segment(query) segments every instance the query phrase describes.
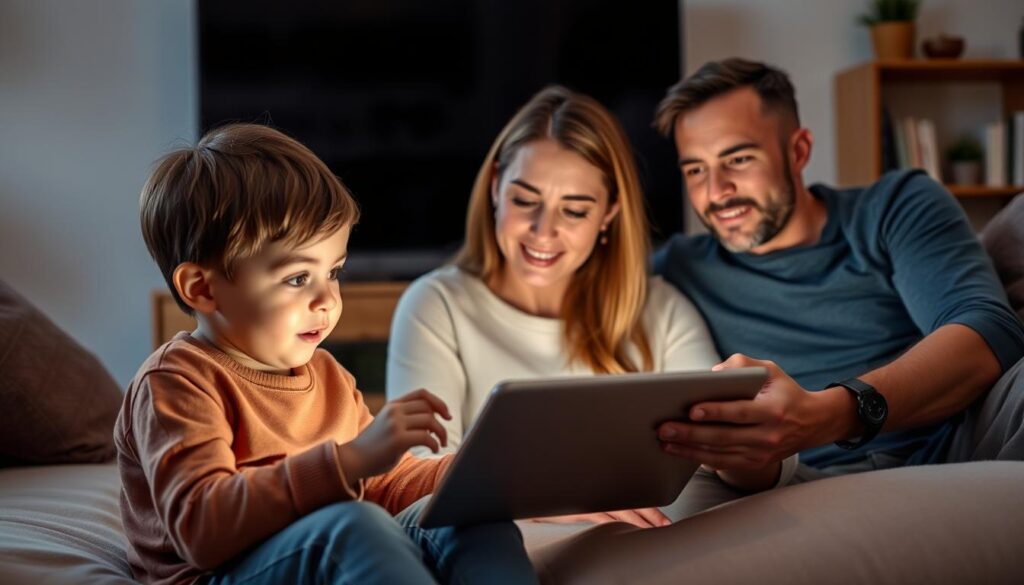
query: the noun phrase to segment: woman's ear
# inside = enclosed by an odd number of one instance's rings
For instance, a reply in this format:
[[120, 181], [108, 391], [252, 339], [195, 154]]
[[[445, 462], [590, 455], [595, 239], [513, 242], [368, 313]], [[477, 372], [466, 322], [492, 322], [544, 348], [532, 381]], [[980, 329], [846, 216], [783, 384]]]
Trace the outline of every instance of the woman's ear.
[[179, 296], [185, 303], [195, 311], [204, 315], [213, 313], [218, 307], [212, 291], [211, 284], [212, 270], [202, 268], [197, 264], [190, 262], [186, 262], [179, 265], [172, 274], [172, 281]]
[[602, 229], [606, 229], [621, 210], [621, 206], [620, 201], [617, 200], [610, 206], [603, 219], [601, 225]]
[[492, 170], [490, 188], [490, 195], [493, 209], [498, 209], [498, 184], [499, 180], [498, 165], [496, 161], [492, 166]]

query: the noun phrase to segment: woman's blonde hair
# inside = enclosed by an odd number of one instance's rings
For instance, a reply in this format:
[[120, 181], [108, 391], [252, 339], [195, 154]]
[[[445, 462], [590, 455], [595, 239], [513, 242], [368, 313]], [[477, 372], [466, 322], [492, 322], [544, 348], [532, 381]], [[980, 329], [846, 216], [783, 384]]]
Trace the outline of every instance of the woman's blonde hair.
[[[467, 213], [465, 242], [454, 260], [456, 265], [488, 282], [503, 269], [505, 261], [498, 247], [495, 232], [495, 210], [491, 195], [492, 179], [499, 180], [521, 147], [532, 141], [550, 139], [580, 155], [603, 173], [609, 196], [609, 206], [618, 201], [621, 209], [606, 228], [607, 244], [595, 245], [591, 255], [577, 271], [562, 302], [564, 333], [570, 362], [579, 362], [600, 373], [618, 373], [653, 369], [652, 355], [641, 318], [647, 294], [647, 262], [650, 247], [644, 203], [632, 151], [620, 125], [610, 113], [594, 99], [559, 86], [548, 86], [521, 108], [500, 133], [480, 168], [474, 184]], [[626, 353], [630, 344], [638, 349], [642, 364], [636, 364]]]

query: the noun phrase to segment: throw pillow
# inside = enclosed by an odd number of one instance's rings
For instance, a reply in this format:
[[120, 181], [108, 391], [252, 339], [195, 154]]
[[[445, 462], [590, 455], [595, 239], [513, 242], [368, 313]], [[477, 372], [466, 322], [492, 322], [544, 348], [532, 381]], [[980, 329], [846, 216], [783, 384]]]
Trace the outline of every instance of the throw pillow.
[[86, 350], [7, 284], [0, 280], [0, 465], [35, 463], [98, 462], [109, 460], [114, 455], [113, 428], [122, 398], [119, 387], [95, 356]]
[[1024, 320], [1024, 194], [1019, 194], [1005, 207], [988, 222], [980, 235], [981, 242], [992, 260], [996, 271], [1004, 285], [1011, 307]]

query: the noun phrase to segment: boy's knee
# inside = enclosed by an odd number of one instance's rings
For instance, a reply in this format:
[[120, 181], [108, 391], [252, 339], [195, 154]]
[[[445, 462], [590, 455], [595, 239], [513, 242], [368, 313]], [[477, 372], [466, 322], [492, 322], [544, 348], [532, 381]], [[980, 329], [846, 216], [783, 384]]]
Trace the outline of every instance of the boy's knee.
[[323, 516], [323, 521], [334, 527], [345, 527], [349, 526], [360, 527], [366, 527], [392, 523], [393, 519], [385, 509], [375, 503], [356, 501], [333, 503], [312, 514]]

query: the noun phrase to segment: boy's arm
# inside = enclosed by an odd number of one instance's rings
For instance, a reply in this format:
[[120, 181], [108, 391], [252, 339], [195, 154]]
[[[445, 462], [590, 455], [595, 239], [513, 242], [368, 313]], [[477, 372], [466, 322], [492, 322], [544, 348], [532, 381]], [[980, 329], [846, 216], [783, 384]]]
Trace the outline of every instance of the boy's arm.
[[132, 408], [131, 416], [138, 459], [152, 496], [155, 511], [178, 555], [194, 566], [204, 570], [219, 566], [256, 543], [276, 533], [306, 514], [329, 503], [350, 498], [355, 495], [343, 479], [335, 442], [327, 441], [305, 451], [259, 467], [238, 468], [231, 447], [234, 437], [229, 413], [217, 393], [203, 388], [180, 373], [158, 371], [150, 374], [140, 382]]
[[422, 459], [406, 453], [392, 470], [387, 473], [366, 479], [365, 499], [377, 503], [393, 514], [397, 513], [423, 497], [434, 492], [449, 467], [454, 454], [448, 454], [441, 458]]

